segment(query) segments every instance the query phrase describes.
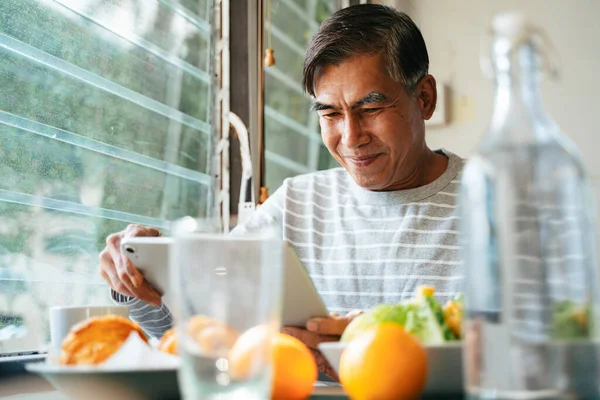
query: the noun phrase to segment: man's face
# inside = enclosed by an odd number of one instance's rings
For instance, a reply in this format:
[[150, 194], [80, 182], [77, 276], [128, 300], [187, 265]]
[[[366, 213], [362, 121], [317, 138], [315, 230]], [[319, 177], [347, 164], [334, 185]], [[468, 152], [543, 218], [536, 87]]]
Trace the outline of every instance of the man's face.
[[350, 174], [358, 185], [368, 190], [392, 190], [402, 188], [404, 183], [410, 179], [411, 169], [425, 146], [424, 135], [424, 117], [422, 100], [409, 96], [402, 84], [395, 82], [386, 74], [383, 57], [378, 55], [357, 55], [337, 65], [326, 66], [318, 73], [315, 85], [315, 108], [319, 114], [322, 139], [331, 154]]

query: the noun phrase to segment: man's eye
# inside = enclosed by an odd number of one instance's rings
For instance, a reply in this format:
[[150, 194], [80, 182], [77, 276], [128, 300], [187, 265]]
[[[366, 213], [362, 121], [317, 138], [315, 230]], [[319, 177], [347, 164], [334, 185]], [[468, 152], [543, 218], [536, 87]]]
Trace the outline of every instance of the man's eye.
[[379, 111], [383, 108], [367, 108], [363, 110], [363, 112], [368, 113], [374, 113]]
[[329, 118], [338, 117], [336, 116], [342, 115], [338, 112], [329, 112], [331, 113], [322, 114], [322, 117]]

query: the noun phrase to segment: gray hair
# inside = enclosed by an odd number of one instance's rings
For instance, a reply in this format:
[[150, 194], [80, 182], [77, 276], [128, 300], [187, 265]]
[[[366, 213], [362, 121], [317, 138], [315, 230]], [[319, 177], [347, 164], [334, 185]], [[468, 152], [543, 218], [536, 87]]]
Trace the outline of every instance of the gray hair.
[[323, 22], [318, 32], [312, 38], [305, 59], [303, 73], [303, 82], [304, 90], [314, 97], [315, 77], [324, 66], [338, 64], [357, 54], [380, 54], [384, 56], [388, 76], [397, 82], [402, 84], [410, 95], [415, 95], [416, 86], [421, 79], [428, 74], [429, 59], [426, 46], [420, 30], [407, 14], [386, 6], [375, 4], [362, 4], [342, 9], [333, 14]]

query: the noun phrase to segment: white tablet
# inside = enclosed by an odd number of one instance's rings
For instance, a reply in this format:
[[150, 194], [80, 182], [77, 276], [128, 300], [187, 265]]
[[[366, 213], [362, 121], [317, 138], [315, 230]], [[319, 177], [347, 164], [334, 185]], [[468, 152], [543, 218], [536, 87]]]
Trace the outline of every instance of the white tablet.
[[[283, 311], [282, 316], [282, 325], [304, 327], [308, 319], [315, 317], [328, 317], [327, 309], [312, 282], [306, 270], [289, 244], [284, 241]], [[173, 238], [161, 237], [136, 237], [134, 238], [124, 238], [121, 243], [121, 248], [146, 279], [163, 297], [163, 301], [168, 308], [173, 300], [170, 293], [169, 274], [169, 250]]]

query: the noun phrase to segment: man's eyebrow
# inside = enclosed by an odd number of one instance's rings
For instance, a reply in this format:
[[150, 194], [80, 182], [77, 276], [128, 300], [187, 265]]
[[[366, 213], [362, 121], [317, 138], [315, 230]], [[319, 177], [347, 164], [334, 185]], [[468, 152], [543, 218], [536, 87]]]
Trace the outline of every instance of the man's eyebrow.
[[384, 95], [380, 93], [374, 92], [369, 93], [369, 94], [353, 104], [350, 109], [354, 109], [359, 107], [362, 106], [375, 103], [382, 103], [388, 101], [388, 98]]
[[333, 110], [338, 110], [338, 108], [337, 108], [332, 105], [321, 103], [317, 101], [316, 100], [312, 107], [312, 110], [316, 111]]
[[[371, 92], [366, 96], [354, 103], [351, 107], [351, 110], [368, 104], [381, 103], [388, 101], [388, 98], [384, 95], [380, 93], [375, 92]], [[341, 109], [332, 105], [326, 104], [317, 101], [316, 100], [311, 109], [315, 111], [334, 110], [338, 110]]]

